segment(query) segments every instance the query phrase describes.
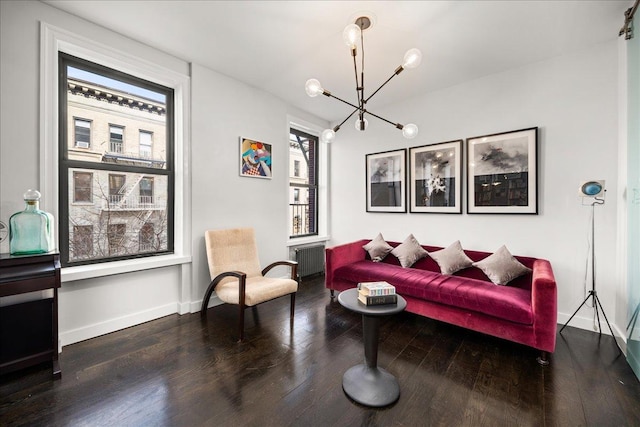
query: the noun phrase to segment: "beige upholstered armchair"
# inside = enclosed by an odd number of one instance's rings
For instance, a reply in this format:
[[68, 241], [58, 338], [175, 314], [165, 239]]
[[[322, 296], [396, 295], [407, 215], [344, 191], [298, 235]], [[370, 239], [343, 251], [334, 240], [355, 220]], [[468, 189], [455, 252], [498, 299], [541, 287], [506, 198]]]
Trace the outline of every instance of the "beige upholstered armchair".
[[[260, 265], [254, 231], [251, 227], [225, 230], [210, 230], [205, 233], [206, 248], [210, 274], [212, 280], [206, 291], [202, 304], [201, 316], [206, 318], [207, 308], [211, 295], [215, 291], [219, 299], [226, 303], [239, 305], [239, 342], [244, 339], [244, 314], [246, 306], [253, 306], [282, 296], [291, 295], [290, 316], [293, 321], [295, 305], [295, 296], [298, 288], [297, 275], [297, 263], [293, 261], [276, 261], [260, 271]], [[291, 273], [290, 278], [279, 278], [265, 277], [268, 271], [279, 265], [290, 266]]]

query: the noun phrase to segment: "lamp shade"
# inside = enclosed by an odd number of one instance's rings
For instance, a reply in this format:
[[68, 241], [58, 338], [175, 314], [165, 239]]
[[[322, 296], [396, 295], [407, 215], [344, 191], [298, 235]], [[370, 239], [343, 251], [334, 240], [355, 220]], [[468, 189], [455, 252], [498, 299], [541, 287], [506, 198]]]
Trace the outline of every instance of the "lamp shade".
[[308, 96], [312, 97], [316, 97], [318, 95], [322, 94], [324, 91], [320, 83], [317, 79], [309, 79], [305, 84], [305, 90]]
[[606, 181], [602, 180], [593, 180], [589, 181], [586, 181], [581, 184], [579, 188], [579, 195], [583, 197], [598, 197], [603, 195], [605, 191], [604, 185]]
[[345, 27], [343, 34], [343, 40], [346, 46], [352, 48], [356, 47], [356, 41], [360, 38], [361, 34], [361, 30], [359, 26], [355, 24], [350, 24]]
[[321, 138], [324, 142], [329, 143], [331, 143], [335, 138], [335, 131], [332, 129], [325, 129], [321, 134]]
[[408, 69], [412, 69], [418, 67], [420, 64], [422, 59], [422, 55], [421, 51], [416, 48], [412, 48], [407, 51], [404, 56], [402, 67]]
[[408, 124], [403, 126], [402, 131], [403, 136], [408, 139], [411, 139], [418, 135], [418, 127], [414, 124], [410, 123]]

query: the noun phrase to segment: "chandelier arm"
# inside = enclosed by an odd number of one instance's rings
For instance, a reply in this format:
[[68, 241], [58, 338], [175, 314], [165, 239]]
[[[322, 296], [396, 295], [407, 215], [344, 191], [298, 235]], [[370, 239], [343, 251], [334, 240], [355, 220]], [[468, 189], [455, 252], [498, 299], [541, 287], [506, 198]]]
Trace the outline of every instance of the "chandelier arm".
[[356, 58], [356, 50], [354, 47], [352, 50], [352, 54], [354, 71], [356, 86], [356, 92], [358, 101], [360, 104], [361, 98], [361, 85], [358, 79], [357, 65]]
[[324, 94], [326, 96], [333, 98], [350, 106], [359, 110], [360, 110], [360, 107], [357, 106], [334, 95], [327, 91], [325, 91]]
[[397, 75], [405, 69], [401, 66], [399, 66], [389, 78], [381, 85], [365, 100], [364, 101], [365, 104], [379, 91]]
[[357, 112], [361, 109], [357, 108], [349, 115], [338, 125], [334, 128], [334, 130], [335, 132], [337, 127], [338, 129], [348, 120]]
[[403, 125], [399, 123], [395, 123], [382, 117], [367, 110], [364, 110], [364, 113], [368, 114], [379, 119], [388, 123], [399, 129], [401, 129], [404, 127]]

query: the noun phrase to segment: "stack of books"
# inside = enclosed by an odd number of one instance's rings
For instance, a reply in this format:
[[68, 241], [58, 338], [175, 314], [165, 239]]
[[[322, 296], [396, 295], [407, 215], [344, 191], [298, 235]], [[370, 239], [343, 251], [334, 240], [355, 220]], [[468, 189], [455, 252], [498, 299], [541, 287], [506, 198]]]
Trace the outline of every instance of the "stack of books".
[[363, 282], [358, 284], [359, 295], [358, 296], [358, 300], [362, 303], [368, 306], [376, 305], [395, 304], [397, 303], [397, 296], [394, 286], [386, 282], [382, 281], [383, 282]]

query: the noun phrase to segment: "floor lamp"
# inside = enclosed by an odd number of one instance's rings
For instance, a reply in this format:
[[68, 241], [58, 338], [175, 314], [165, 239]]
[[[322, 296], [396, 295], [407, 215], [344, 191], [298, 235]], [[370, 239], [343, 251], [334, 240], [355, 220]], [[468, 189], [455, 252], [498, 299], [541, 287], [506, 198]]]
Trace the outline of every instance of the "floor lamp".
[[[586, 302], [591, 299], [598, 323], [598, 331], [601, 335], [601, 327], [599, 311], [601, 311], [613, 338], [615, 342], [615, 336], [598, 297], [596, 289], [595, 272], [595, 232], [595, 206], [604, 204], [604, 194], [606, 190], [604, 188], [604, 179], [597, 181], [588, 181], [582, 184], [579, 189], [579, 194], [583, 199], [583, 204], [590, 206], [592, 210], [591, 215], [591, 274], [592, 284], [591, 289], [584, 300], [560, 330], [560, 334]], [[590, 200], [589, 204], [584, 203], [585, 199]]]

